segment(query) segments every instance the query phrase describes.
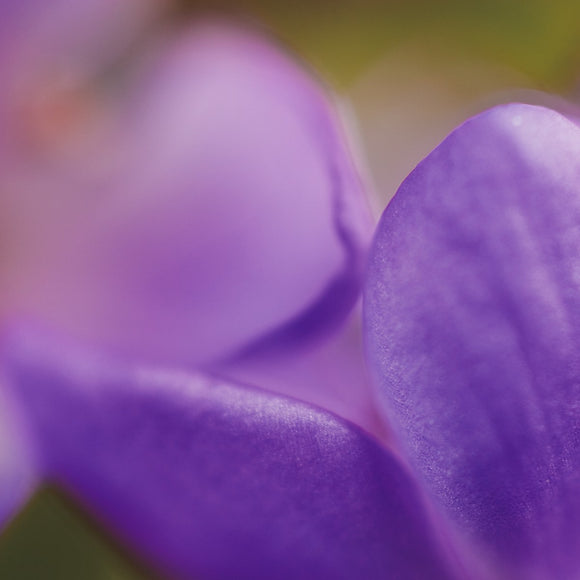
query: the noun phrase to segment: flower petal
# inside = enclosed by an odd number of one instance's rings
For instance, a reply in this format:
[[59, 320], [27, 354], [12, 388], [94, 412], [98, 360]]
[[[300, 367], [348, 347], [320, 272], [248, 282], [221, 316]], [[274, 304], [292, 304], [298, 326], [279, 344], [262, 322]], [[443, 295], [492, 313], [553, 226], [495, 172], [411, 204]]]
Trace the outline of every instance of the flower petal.
[[48, 476], [57, 481], [133, 549], [168, 574], [186, 578], [239, 579], [281, 578], [320, 579], [455, 578], [445, 547], [440, 543], [417, 491], [396, 459], [355, 427], [313, 407], [267, 393], [192, 375], [120, 367], [51, 342], [29, 338], [6, 350], [9, 381], [26, 412]]
[[51, 256], [42, 255], [46, 267], [35, 269], [18, 290], [19, 309], [32, 310], [77, 334], [133, 356], [197, 366], [272, 342], [288, 344], [335, 325], [346, 316], [357, 298], [365, 254], [372, 230], [372, 222], [363, 192], [327, 96], [290, 58], [254, 35], [225, 25], [204, 24], [186, 32], [159, 51], [125, 95], [125, 110], [111, 145], [122, 161], [112, 177], [85, 185], [85, 215], [66, 217], [66, 227], [56, 228], [63, 237]]
[[357, 306], [346, 323], [331, 336], [310, 348], [275, 350], [266, 356], [262, 352], [236, 360], [219, 368], [219, 374], [236, 382], [256, 386], [301, 400], [321, 407], [353, 422], [385, 443], [389, 441], [388, 429], [379, 410], [376, 399], [376, 391], [367, 371], [362, 344], [361, 309]]
[[538, 107], [512, 105], [490, 110], [459, 127], [410, 174], [383, 215], [375, 240], [365, 298], [365, 320], [369, 359], [395, 433], [429, 491], [462, 532], [499, 565], [508, 578], [576, 578], [580, 563], [580, 459], [579, 451], [580, 317], [580, 129], [558, 113]]
[[1, 387], [0, 392], [0, 531], [30, 496], [36, 484], [36, 475], [35, 460], [29, 443], [26, 437], [19, 418], [17, 408], [13, 403], [6, 392]]

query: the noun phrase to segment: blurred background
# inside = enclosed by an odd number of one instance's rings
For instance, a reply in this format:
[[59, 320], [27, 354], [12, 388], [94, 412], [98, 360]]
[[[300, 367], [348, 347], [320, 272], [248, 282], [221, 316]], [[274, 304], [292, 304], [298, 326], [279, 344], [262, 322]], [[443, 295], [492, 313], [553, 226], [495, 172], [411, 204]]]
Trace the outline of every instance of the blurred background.
[[[558, 99], [580, 100], [580, 3], [576, 0], [396, 0], [291, 0], [281, 1], [251, 0], [197, 2], [189, 0], [177, 3], [171, 17], [181, 20], [221, 14], [263, 25], [305, 60], [338, 95], [363, 167], [377, 194], [376, 209], [379, 213], [404, 177], [451, 129], [471, 115], [493, 104], [515, 100], [559, 106]], [[153, 577], [127, 558], [61, 494], [48, 488], [39, 493], [0, 539], [0, 579], [133, 580]]]

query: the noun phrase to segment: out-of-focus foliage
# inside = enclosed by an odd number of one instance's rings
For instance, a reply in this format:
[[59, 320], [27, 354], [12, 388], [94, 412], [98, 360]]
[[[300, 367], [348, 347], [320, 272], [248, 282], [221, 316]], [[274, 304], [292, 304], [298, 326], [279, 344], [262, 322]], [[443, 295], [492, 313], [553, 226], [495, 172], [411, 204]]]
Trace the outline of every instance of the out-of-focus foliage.
[[401, 41], [419, 40], [429, 46], [444, 47], [465, 57], [471, 56], [509, 66], [531, 77], [545, 88], [562, 90], [571, 88], [577, 79], [580, 66], [580, 3], [570, 0], [491, 0], [484, 2], [477, 0], [318, 0], [285, 0], [281, 1], [251, 0], [182, 0], [185, 12], [194, 13], [206, 10], [246, 15], [265, 22], [335, 82], [343, 86], [350, 84], [368, 65]]
[[0, 542], [0, 577], [7, 580], [152, 580], [156, 578], [128, 562], [123, 555], [114, 548], [112, 543], [101, 534], [71, 503], [60, 494], [50, 489], [45, 489], [36, 495], [25, 511], [18, 516], [5, 533]]

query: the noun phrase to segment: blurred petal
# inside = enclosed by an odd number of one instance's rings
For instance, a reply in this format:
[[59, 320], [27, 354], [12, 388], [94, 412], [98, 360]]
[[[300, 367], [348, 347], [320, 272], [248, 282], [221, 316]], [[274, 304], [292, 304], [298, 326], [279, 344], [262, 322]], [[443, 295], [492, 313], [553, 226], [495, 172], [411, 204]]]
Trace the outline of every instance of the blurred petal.
[[[46, 211], [53, 193], [47, 185], [52, 185], [44, 167], [46, 151], [40, 151], [41, 142], [50, 136], [61, 140], [73, 118], [81, 109], [64, 111], [59, 99], [70, 105], [72, 101], [59, 98], [68, 93], [74, 93], [82, 83], [90, 83], [126, 51], [165, 3], [161, 0], [49, 0], [1, 0], [0, 6], [0, 315], [4, 316], [11, 306], [9, 298], [16, 265], [37, 226], [51, 214]], [[21, 430], [17, 411], [3, 387], [0, 376], [0, 528], [2, 528], [32, 491], [35, 482], [34, 463], [25, 435]], [[35, 178], [45, 186], [43, 191], [26, 192], [24, 188], [12, 186], [21, 183], [17, 175], [27, 175], [41, 167], [44, 172]], [[22, 225], [21, 206], [34, 215], [33, 224], [15, 235]], [[62, 189], [65, 183], [59, 183], [54, 189]]]
[[334, 326], [346, 316], [356, 300], [372, 223], [359, 179], [352, 165], [337, 119], [325, 93], [289, 57], [255, 36], [232, 27], [205, 24], [188, 31], [143, 63], [143, 71], [126, 92], [124, 110], [110, 144], [120, 161], [111, 176], [85, 185], [76, 195], [85, 196], [84, 211], [56, 225], [49, 257], [45, 248], [15, 293], [21, 310], [34, 311], [81, 336], [134, 356], [197, 365], [274, 342], [288, 344]]
[[164, 0], [86, 0], [82, 2], [71, 0], [21, 0], [17, 1], [5, 0], [0, 5], [0, 72], [4, 80], [2, 97], [21, 95], [26, 83], [55, 72], [94, 73], [95, 67], [99, 67], [127, 49], [138, 33], [169, 2]]
[[138, 369], [123, 369], [50, 340], [45, 343], [30, 337], [6, 350], [9, 380], [28, 416], [48, 475], [65, 487], [132, 548], [170, 574], [185, 578], [208, 579], [313, 578], [319, 579], [456, 578], [415, 487], [396, 459], [357, 429], [327, 413], [289, 399], [193, 375]]
[[132, 53], [146, 30], [150, 32], [162, 22], [158, 17], [168, 2], [164, 0], [61, 0], [7, 0], [0, 2], [0, 253], [0, 306], [2, 315], [14, 306], [11, 296], [20, 294], [23, 273], [49, 261], [56, 244], [53, 238], [67, 234], [83, 213], [92, 212], [91, 200], [87, 190], [92, 190], [111, 174], [112, 158], [119, 157], [111, 143], [120, 81]]
[[17, 408], [9, 398], [2, 385], [0, 389], [0, 531], [29, 497], [35, 487], [36, 479], [35, 461], [18, 415]]
[[168, 3], [164, 0], [85, 0], [79, 3], [72, 0], [26, 0], [16, 1], [6, 0], [0, 4], [0, 166], [5, 164], [4, 156], [14, 149], [39, 145], [38, 141], [50, 137], [57, 140], [58, 129], [67, 131], [75, 115], [79, 116], [79, 99], [72, 103], [71, 95], [86, 90], [97, 91], [97, 85], [102, 83], [127, 56], [133, 45]]
[[538, 107], [513, 104], [488, 111], [458, 128], [410, 174], [383, 215], [374, 244], [365, 301], [365, 321], [371, 367], [379, 383], [388, 416], [405, 452], [432, 495], [464, 534], [511, 579], [576, 578], [580, 567], [580, 476], [579, 430], [580, 332], [580, 130], [560, 114]]

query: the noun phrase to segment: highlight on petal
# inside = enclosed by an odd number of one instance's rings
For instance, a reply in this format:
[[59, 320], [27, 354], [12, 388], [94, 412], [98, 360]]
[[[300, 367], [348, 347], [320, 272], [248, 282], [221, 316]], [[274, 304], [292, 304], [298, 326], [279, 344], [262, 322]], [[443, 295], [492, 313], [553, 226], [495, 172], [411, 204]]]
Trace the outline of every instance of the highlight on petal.
[[356, 300], [372, 223], [365, 197], [329, 99], [313, 79], [284, 53], [254, 35], [227, 25], [199, 24], [146, 57], [126, 92], [114, 133], [102, 152], [117, 163], [111, 172], [88, 183], [81, 177], [68, 186], [83, 202], [71, 220], [70, 210], [51, 230], [52, 239], [43, 245], [15, 292], [16, 309], [42, 317], [76, 334], [127, 354], [174, 363], [203, 364], [273, 342], [288, 344], [331, 327], [344, 318]]
[[560, 114], [539, 107], [512, 105], [495, 108], [469, 121], [454, 132], [410, 174], [383, 215], [374, 244], [365, 295], [365, 329], [370, 365], [382, 393], [385, 410], [402, 448], [431, 495], [464, 537], [469, 539], [484, 558], [495, 563], [500, 578], [576, 578], [580, 567], [580, 405], [580, 129]]
[[199, 376], [119, 366], [56, 341], [29, 336], [9, 344], [3, 353], [9, 381], [26, 414], [47, 476], [67, 490], [101, 522], [114, 530], [118, 538], [170, 577], [205, 579], [378, 579], [456, 578], [455, 566], [424, 508], [419, 492], [396, 458], [353, 426], [328, 413], [290, 399]]

